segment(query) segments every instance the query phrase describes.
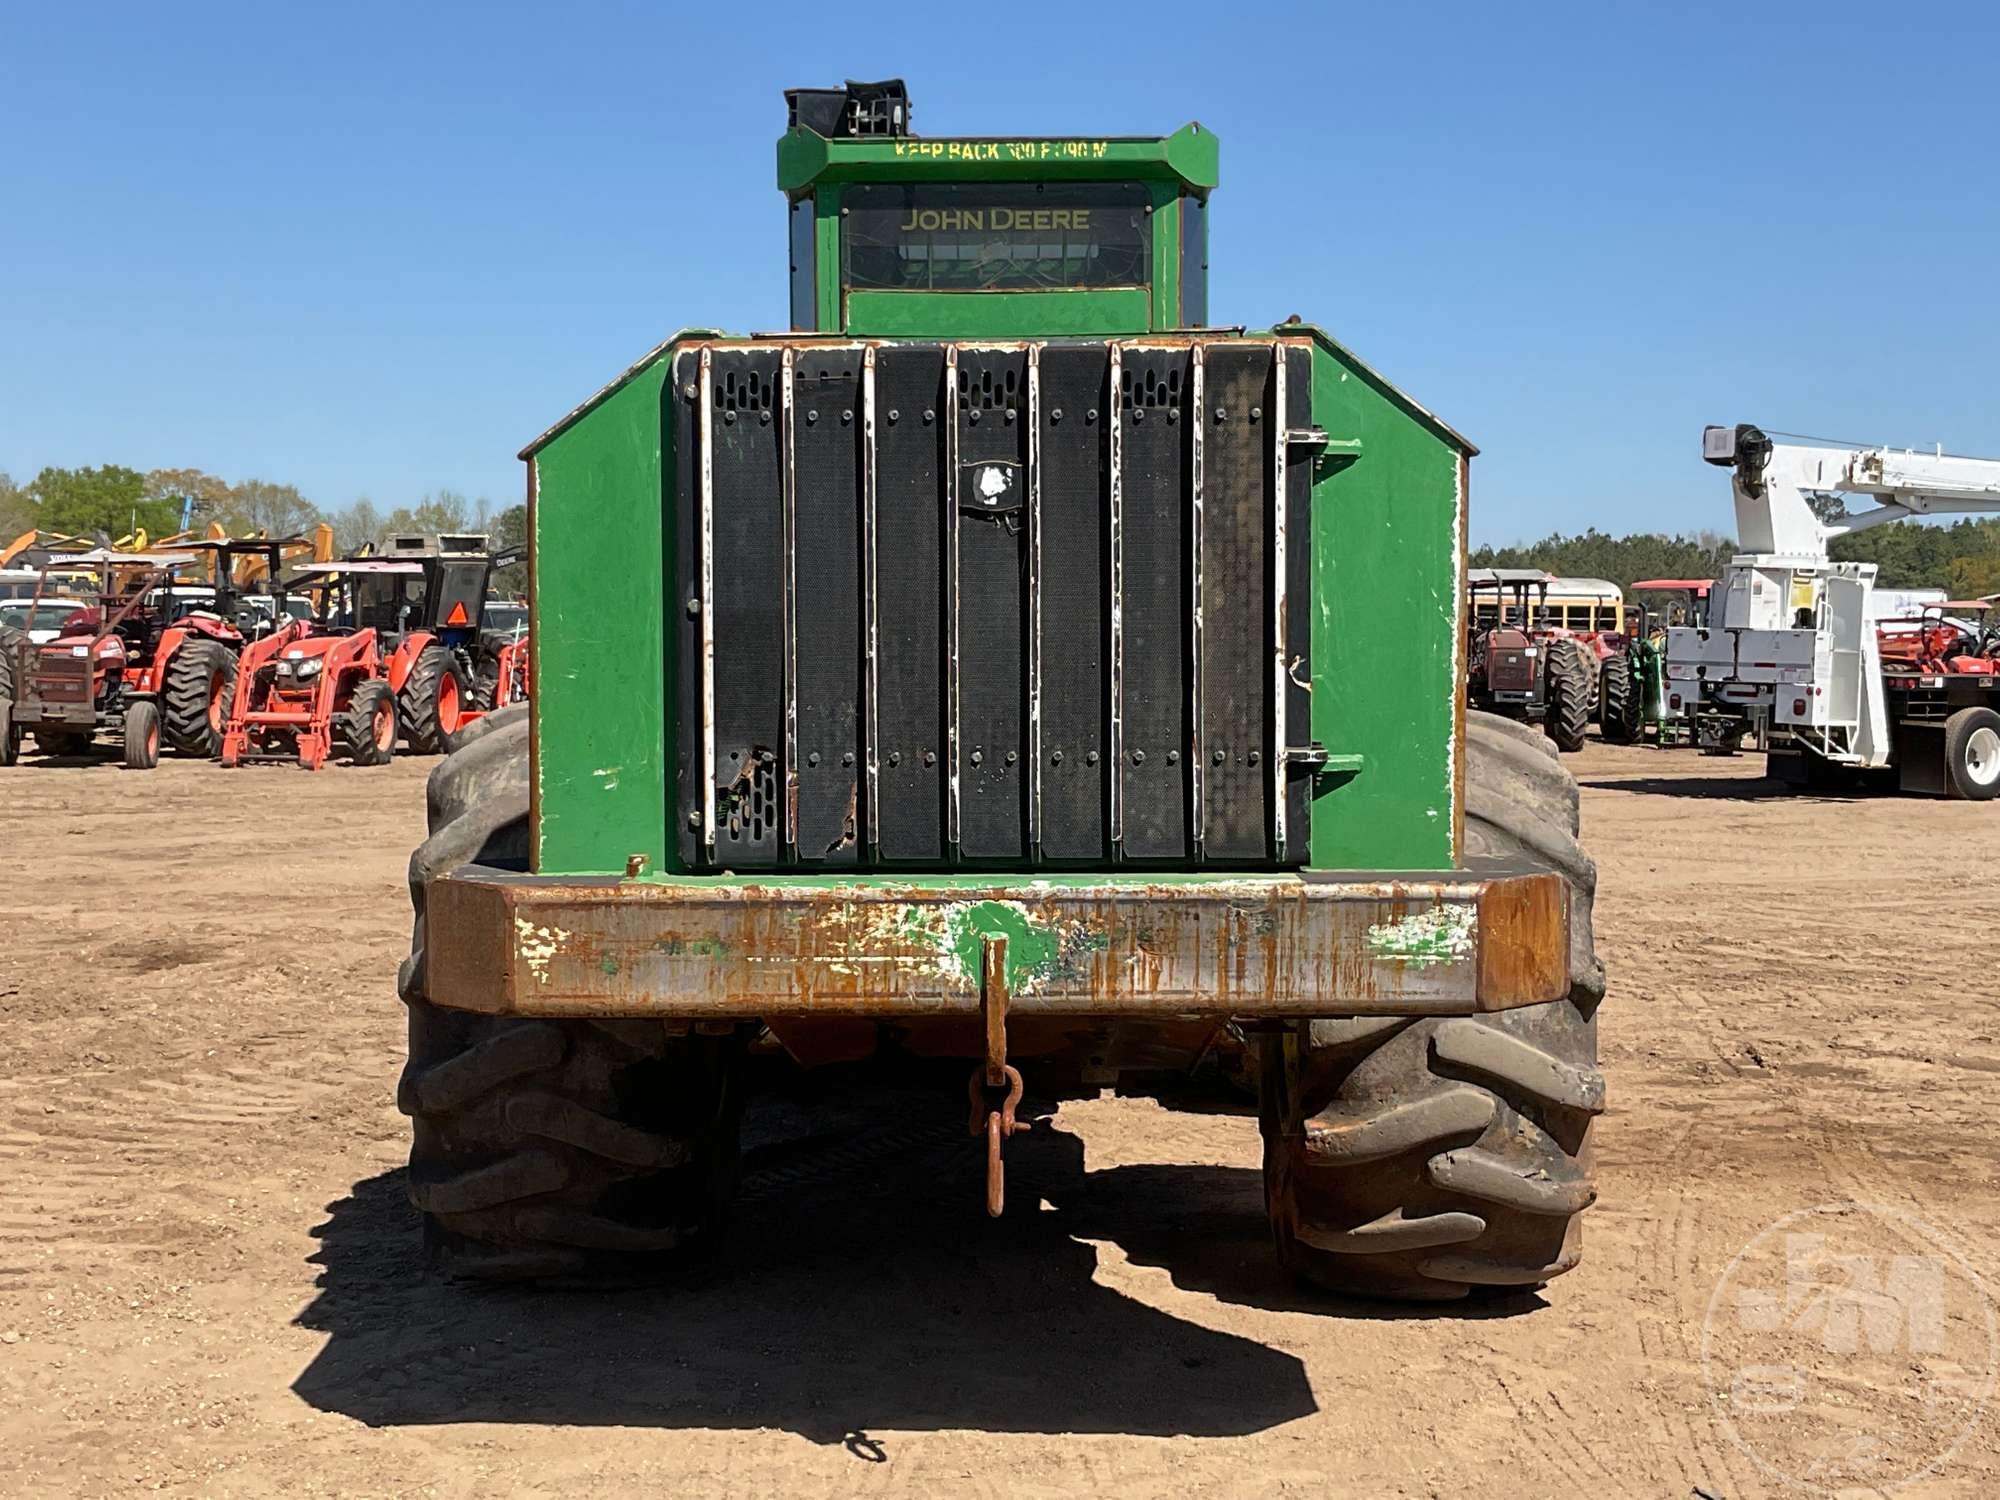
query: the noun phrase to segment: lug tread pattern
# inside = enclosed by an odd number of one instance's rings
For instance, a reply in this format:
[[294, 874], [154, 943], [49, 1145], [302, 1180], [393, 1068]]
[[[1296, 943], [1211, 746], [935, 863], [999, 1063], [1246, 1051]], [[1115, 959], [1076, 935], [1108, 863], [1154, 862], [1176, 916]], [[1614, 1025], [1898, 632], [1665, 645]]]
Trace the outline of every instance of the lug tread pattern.
[[412, 752], [419, 754], [442, 754], [451, 748], [438, 718], [438, 696], [442, 680], [448, 674], [457, 677], [462, 703], [470, 708], [470, 685], [452, 652], [441, 644], [431, 644], [419, 653], [396, 699], [400, 732]]
[[1579, 643], [1572, 640], [1556, 639], [1547, 646], [1547, 701], [1545, 725], [1548, 734], [1561, 752], [1574, 753], [1583, 748], [1591, 715], [1596, 675], [1594, 662]]
[[1575, 1068], [1537, 1046], [1472, 1019], [1439, 1022], [1430, 1038], [1434, 1062], [1451, 1064], [1549, 1103], [1594, 1115], [1602, 1112], [1606, 1104], [1603, 1074], [1595, 1068]]
[[1593, 951], [1590, 918], [1597, 871], [1577, 843], [1578, 793], [1547, 739], [1531, 728], [1477, 712], [1468, 714], [1467, 841], [1475, 863], [1559, 870], [1572, 889], [1571, 993], [1553, 1002], [1475, 1016], [1407, 1019], [1335, 1018], [1264, 1035], [1261, 1066], [1267, 1195], [1282, 1257], [1302, 1279], [1348, 1294], [1424, 1303], [1533, 1288], [1574, 1267], [1580, 1255], [1580, 1214], [1593, 1203], [1588, 1135], [1604, 1104], [1604, 1081], [1596, 1060], [1595, 1012], [1604, 992], [1604, 972]]
[[384, 679], [368, 679], [356, 685], [346, 707], [335, 712], [331, 729], [334, 754], [352, 766], [369, 766], [385, 764], [394, 756], [394, 739], [386, 748], [376, 742], [375, 717], [377, 706], [386, 700], [393, 705], [393, 693]]
[[479, 731], [432, 773], [429, 785], [430, 835], [412, 856], [413, 947], [400, 979], [410, 1021], [410, 1058], [398, 1090], [398, 1106], [413, 1118], [410, 1199], [423, 1212], [431, 1258], [451, 1276], [494, 1281], [654, 1277], [675, 1258], [714, 1241], [735, 1179], [740, 1102], [737, 1083], [747, 1037], [740, 1027], [715, 1036], [644, 1020], [541, 1020], [444, 1010], [424, 996], [425, 880], [468, 862], [525, 863], [527, 809], [527, 716], [505, 711], [469, 727]]
[[1601, 731], [1606, 742], [1617, 744], [1637, 743], [1643, 728], [1643, 704], [1635, 681], [1630, 657], [1621, 651], [1607, 658], [1601, 666]]
[[1313, 1249], [1329, 1254], [1352, 1255], [1373, 1255], [1430, 1248], [1475, 1240], [1486, 1231], [1486, 1221], [1471, 1212], [1453, 1211], [1413, 1218], [1395, 1212], [1349, 1230], [1333, 1230], [1311, 1224], [1300, 1227], [1299, 1239]]
[[220, 755], [222, 733], [209, 717], [211, 694], [218, 675], [221, 679], [225, 704], [233, 694], [238, 670], [238, 656], [217, 640], [193, 639], [184, 641], [170, 661], [161, 691], [160, 703], [163, 738], [168, 746], [185, 755], [210, 758]]
[[1304, 1123], [1304, 1149], [1311, 1160], [1320, 1164], [1358, 1164], [1389, 1158], [1452, 1136], [1475, 1137], [1491, 1123], [1495, 1107], [1492, 1098], [1476, 1088], [1462, 1087], [1376, 1108], [1352, 1109], [1330, 1107]]

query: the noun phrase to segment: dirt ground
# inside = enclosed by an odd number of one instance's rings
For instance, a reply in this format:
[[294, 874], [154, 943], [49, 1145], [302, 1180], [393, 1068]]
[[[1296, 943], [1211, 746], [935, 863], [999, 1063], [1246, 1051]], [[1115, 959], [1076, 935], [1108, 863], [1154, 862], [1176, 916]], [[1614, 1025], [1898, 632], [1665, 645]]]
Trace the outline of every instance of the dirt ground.
[[[403, 1026], [391, 976], [408, 938], [402, 867], [421, 814], [425, 762], [308, 775], [171, 762], [152, 775], [27, 763], [0, 776], [6, 880], [0, 904], [0, 1491], [22, 1494], [908, 1494], [1756, 1496], [1790, 1491], [1721, 1425], [1702, 1367], [1703, 1319], [1732, 1256], [1781, 1216], [1831, 1200], [1886, 1205], [1949, 1233], [1973, 1270], [2000, 1287], [1993, 1123], [2000, 1086], [1998, 804], [1778, 796], [1757, 762], [1594, 745], [1571, 763], [1585, 784], [1585, 835], [1603, 867], [1597, 930], [1613, 983], [1600, 1019], [1612, 1103], [1597, 1132], [1601, 1201], [1586, 1217], [1584, 1264], [1537, 1297], [1424, 1314], [1304, 1297], [1279, 1276], [1266, 1248], [1254, 1120], [1110, 1098], [1063, 1107], [1054, 1130], [1024, 1139], [1009, 1184], [1048, 1203], [1024, 1224], [988, 1225], [960, 1115], [930, 1099], [875, 1101], [892, 1124], [855, 1147], [749, 1182], [732, 1269], [671, 1292], [487, 1293], [429, 1280], [403, 1189], [404, 1123], [391, 1104]], [[2000, 1494], [2000, 1439], [1989, 1411], [1946, 1465], [1907, 1494]]]

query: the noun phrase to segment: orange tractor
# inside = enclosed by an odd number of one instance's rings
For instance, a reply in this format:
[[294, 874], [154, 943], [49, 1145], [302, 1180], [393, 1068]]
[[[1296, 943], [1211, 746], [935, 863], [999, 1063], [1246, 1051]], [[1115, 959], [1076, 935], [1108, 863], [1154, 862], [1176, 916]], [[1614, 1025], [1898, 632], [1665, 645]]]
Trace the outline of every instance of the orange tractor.
[[225, 765], [249, 759], [291, 759], [314, 769], [334, 754], [354, 764], [379, 764], [391, 758], [398, 737], [416, 754], [444, 753], [454, 747], [463, 731], [486, 712], [527, 698], [529, 675], [526, 631], [488, 632], [481, 625], [493, 568], [507, 561], [488, 552], [484, 536], [396, 537], [385, 554], [315, 565], [291, 585], [321, 594], [321, 622], [293, 621], [246, 652], [223, 750]]

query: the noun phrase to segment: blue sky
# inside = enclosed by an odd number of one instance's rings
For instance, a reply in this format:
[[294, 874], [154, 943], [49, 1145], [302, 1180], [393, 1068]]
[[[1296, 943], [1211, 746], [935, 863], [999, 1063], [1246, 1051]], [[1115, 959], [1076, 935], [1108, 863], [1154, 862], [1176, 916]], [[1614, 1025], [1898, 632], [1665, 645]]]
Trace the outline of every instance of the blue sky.
[[44, 464], [188, 465], [291, 483], [330, 508], [366, 495], [385, 508], [443, 486], [508, 504], [520, 495], [520, 445], [676, 325], [775, 329], [785, 321], [784, 221], [772, 163], [785, 86], [904, 75], [922, 134], [1163, 133], [1195, 117], [1222, 137], [1222, 181], [1212, 212], [1213, 316], [1269, 323], [1295, 311], [1324, 324], [1482, 446], [1473, 481], [1476, 541], [1576, 530], [1728, 528], [1726, 486], [1698, 461], [1698, 428], [1711, 420], [2000, 455], [1999, 197], [1990, 80], [2000, 34], [1995, 7], [1917, 4], [997, 7], [39, 4], [0, 0], [0, 466], [23, 482]]

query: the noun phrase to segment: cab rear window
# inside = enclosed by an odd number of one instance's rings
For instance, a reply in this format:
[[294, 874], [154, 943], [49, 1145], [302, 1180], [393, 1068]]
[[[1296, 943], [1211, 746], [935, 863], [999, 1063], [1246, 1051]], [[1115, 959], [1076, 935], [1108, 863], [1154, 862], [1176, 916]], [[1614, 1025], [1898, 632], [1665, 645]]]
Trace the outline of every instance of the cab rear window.
[[1152, 279], [1147, 189], [1140, 183], [1054, 183], [1031, 184], [864, 184], [849, 188], [842, 198], [842, 274], [845, 287], [857, 290], [983, 291], [1150, 286]]

